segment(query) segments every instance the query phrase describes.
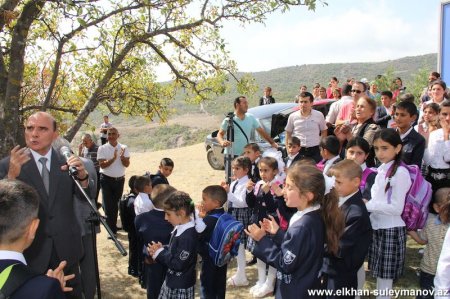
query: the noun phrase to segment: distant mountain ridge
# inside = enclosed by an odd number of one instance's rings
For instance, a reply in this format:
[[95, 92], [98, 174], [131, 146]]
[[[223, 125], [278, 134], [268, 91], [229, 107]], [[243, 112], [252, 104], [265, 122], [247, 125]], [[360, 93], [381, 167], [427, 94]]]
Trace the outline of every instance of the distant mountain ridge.
[[[385, 74], [388, 69], [392, 69], [395, 76], [401, 77], [405, 86], [408, 86], [408, 82], [412, 80], [412, 76], [417, 73], [420, 69], [425, 69], [431, 71], [436, 70], [437, 64], [437, 54], [427, 54], [424, 55], [408, 57], [380, 62], [368, 63], [342, 63], [320, 64], [309, 64], [278, 68], [267, 71], [249, 73], [254, 77], [259, 88], [257, 93], [252, 95], [247, 95], [251, 106], [257, 105], [260, 96], [262, 96], [262, 91], [265, 86], [272, 87], [274, 99], [279, 102], [292, 101], [297, 94], [301, 85], [306, 85], [310, 92], [315, 82], [317, 82], [326, 87], [332, 76], [336, 76], [340, 82], [340, 85], [344, 83], [346, 79], [352, 77], [358, 80], [365, 78], [372, 80], [379, 74]], [[237, 95], [236, 89], [231, 89], [228, 93], [221, 96], [214, 100], [203, 103], [203, 107], [209, 114], [222, 114], [232, 110], [232, 101]], [[185, 103], [181, 96], [171, 105], [176, 109], [178, 114], [188, 112], [200, 112], [199, 106], [195, 106]], [[239, 77], [247, 73], [239, 73]]]

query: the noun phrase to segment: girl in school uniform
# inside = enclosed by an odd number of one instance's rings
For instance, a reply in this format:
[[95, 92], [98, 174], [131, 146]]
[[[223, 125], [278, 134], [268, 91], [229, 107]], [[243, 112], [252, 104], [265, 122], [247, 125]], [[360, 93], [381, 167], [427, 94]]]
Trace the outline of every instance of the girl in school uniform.
[[197, 257], [197, 233], [192, 216], [195, 216], [195, 209], [194, 202], [186, 192], [176, 191], [164, 202], [165, 219], [175, 227], [168, 246], [163, 246], [160, 242], [149, 244], [148, 249], [149, 253], [155, 261], [164, 264], [168, 268], [165, 280], [162, 287], [158, 299], [194, 299], [194, 289], [196, 278], [196, 273], [195, 268]]
[[372, 199], [366, 203], [367, 210], [371, 213], [370, 218], [373, 230], [373, 239], [368, 253], [369, 267], [373, 276], [377, 278], [377, 288], [381, 294], [376, 298], [390, 298], [389, 293], [393, 286], [393, 282], [403, 274], [404, 268], [406, 245], [406, 232], [405, 223], [401, 217], [402, 212], [404, 208], [406, 195], [411, 185], [411, 180], [408, 170], [404, 167], [400, 165], [401, 159], [402, 142], [399, 134], [393, 129], [383, 129], [375, 134], [374, 139], [374, 148], [376, 157], [382, 164], [380, 165], [371, 191]]
[[[227, 192], [228, 206], [228, 211], [239, 221], [246, 227], [250, 224], [250, 218], [252, 214], [252, 210], [248, 206], [246, 200], [246, 186], [248, 181], [250, 181], [249, 174], [251, 170], [252, 166], [251, 160], [247, 157], [242, 156], [234, 159], [232, 163], [232, 169], [235, 180], [229, 185], [223, 182], [222, 185]], [[235, 274], [226, 281], [229, 286], [246, 286], [249, 284], [245, 270], [246, 264], [245, 253], [245, 249], [247, 242], [247, 236], [243, 233], [242, 235], [237, 257], [237, 270]]]
[[[276, 192], [281, 194], [280, 184], [282, 184], [275, 179], [278, 172], [278, 163], [276, 159], [271, 157], [263, 157], [258, 164], [261, 180], [256, 183], [256, 184], [251, 181], [247, 183], [247, 193], [246, 200], [249, 207], [253, 209], [253, 214], [251, 218], [251, 223], [258, 223], [269, 216], [269, 215], [276, 216], [277, 207], [276, 198], [277, 197]], [[258, 279], [257, 283], [250, 289], [250, 293], [255, 297], [259, 298], [273, 292], [275, 286], [276, 270], [274, 267], [269, 267], [267, 277], [266, 274], [266, 263], [257, 258]], [[249, 247], [252, 247], [252, 240], [249, 240]]]
[[322, 264], [325, 241], [327, 245], [327, 250], [332, 254], [337, 254], [339, 238], [344, 228], [344, 219], [338, 205], [338, 197], [334, 189], [325, 196], [325, 180], [323, 174], [315, 166], [294, 164], [288, 171], [285, 185], [283, 192], [287, 207], [294, 207], [298, 210], [291, 218], [286, 232], [280, 229], [275, 219], [271, 216], [260, 223], [261, 227], [256, 224], [249, 226], [246, 232], [255, 242], [251, 251], [260, 259], [277, 269], [277, 284], [275, 298], [320, 298], [319, 294], [314, 295], [309, 291], [320, 290], [319, 274]]

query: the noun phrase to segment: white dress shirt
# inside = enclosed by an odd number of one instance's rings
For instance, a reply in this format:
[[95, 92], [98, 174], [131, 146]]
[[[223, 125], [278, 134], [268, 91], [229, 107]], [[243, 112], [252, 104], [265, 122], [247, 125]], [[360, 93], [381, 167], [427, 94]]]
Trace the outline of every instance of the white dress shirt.
[[326, 161], [324, 165], [323, 173], [326, 174], [327, 174], [328, 170], [333, 166], [333, 164], [336, 160], [340, 158], [340, 156], [338, 155]]
[[[405, 203], [406, 195], [412, 185], [409, 173], [406, 168], [399, 166], [394, 176], [390, 180], [390, 185], [392, 190], [385, 192], [385, 188], [388, 181], [386, 174], [394, 162], [394, 160], [386, 164], [382, 164], [378, 169], [378, 173], [375, 178], [375, 181], [372, 187], [371, 192], [372, 199], [366, 203], [366, 208], [370, 213], [371, 211], [370, 218], [373, 229], [384, 229], [396, 227], [401, 227], [405, 226], [405, 223], [401, 217]], [[392, 192], [389, 200], [388, 196], [390, 191]]]
[[50, 171], [51, 164], [52, 150], [49, 150], [46, 155], [43, 156], [36, 152], [30, 149], [30, 151], [37, 166], [40, 174], [42, 174], [42, 163], [38, 160], [42, 157], [43, 157], [47, 158], [46, 165], [47, 169]]
[[232, 202], [232, 207], [235, 208], [247, 208], [248, 206], [246, 202], [246, 197], [247, 191], [246, 186], [248, 181], [250, 180], [248, 176], [243, 176], [243, 177], [239, 179], [234, 181], [230, 184], [230, 188], [228, 194], [228, 201]]
[[0, 250], [0, 260], [16, 260], [21, 262], [26, 265], [27, 265], [26, 261], [22, 253], [14, 251], [4, 250]]
[[319, 204], [312, 206], [308, 207], [301, 211], [297, 211], [291, 218], [289, 223], [289, 227], [293, 225], [293, 224], [299, 220], [307, 213], [320, 209], [320, 204]]
[[136, 197], [134, 202], [134, 206], [135, 214], [136, 216], [143, 213], [150, 211], [154, 209], [154, 206], [148, 194], [146, 193], [140, 192]]
[[429, 134], [428, 145], [425, 150], [424, 159], [425, 164], [430, 166], [436, 169], [446, 169], [450, 168], [450, 140], [444, 141], [443, 129], [440, 129], [433, 131]]
[[121, 177], [125, 175], [125, 165], [124, 167], [120, 158], [120, 154], [123, 147], [125, 149], [124, 154], [125, 157], [130, 157], [129, 151], [127, 146], [119, 143], [115, 147], [110, 144], [111, 143], [107, 143], [99, 147], [97, 155], [97, 160], [108, 160], [113, 158], [115, 150], [117, 149], [117, 157], [115, 161], [109, 166], [105, 168], [100, 168], [100, 172], [110, 177], [117, 178]]

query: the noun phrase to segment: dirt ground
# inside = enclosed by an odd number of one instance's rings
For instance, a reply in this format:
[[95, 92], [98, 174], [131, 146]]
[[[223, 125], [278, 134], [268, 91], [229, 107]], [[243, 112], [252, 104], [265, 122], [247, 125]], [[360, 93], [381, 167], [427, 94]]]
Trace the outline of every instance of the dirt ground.
[[[131, 162], [129, 167], [126, 172], [126, 182], [131, 175], [140, 175], [147, 171], [156, 172], [160, 160], [165, 157], [169, 157], [173, 160], [175, 165], [173, 173], [168, 179], [171, 185], [178, 189], [189, 193], [196, 202], [200, 201], [202, 188], [212, 184], [219, 184], [224, 178], [224, 172], [213, 170], [206, 161], [206, 152], [202, 143], [192, 146], [181, 148], [155, 152], [139, 153], [131, 153]], [[120, 255], [113, 242], [108, 240], [104, 228], [98, 236], [98, 252], [102, 297], [105, 298], [145, 298], [146, 294], [144, 289], [141, 288], [136, 278], [131, 277], [127, 273], [128, 261], [128, 256], [124, 257]], [[247, 274], [251, 284], [247, 287], [231, 288], [227, 288], [227, 298], [251, 298], [248, 292], [250, 288], [256, 281], [256, 267], [252, 266], [247, 269]], [[123, 231], [118, 231], [118, 238], [128, 251], [128, 247], [127, 234]], [[228, 277], [234, 274], [236, 265], [234, 260], [228, 267]], [[199, 284], [199, 280], [197, 280], [197, 287]], [[128, 191], [128, 186], [124, 189]]]

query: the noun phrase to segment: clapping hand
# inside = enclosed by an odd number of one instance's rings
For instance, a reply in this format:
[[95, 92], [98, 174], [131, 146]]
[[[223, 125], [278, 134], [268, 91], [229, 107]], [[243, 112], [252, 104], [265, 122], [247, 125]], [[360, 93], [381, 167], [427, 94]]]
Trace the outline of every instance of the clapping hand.
[[251, 224], [245, 229], [245, 233], [254, 240], [256, 241], [260, 241], [266, 234], [266, 231], [262, 228], [260, 227], [256, 224]]
[[246, 185], [247, 190], [248, 192], [252, 192], [254, 189], [255, 183], [251, 180], [249, 180]]
[[163, 245], [159, 242], [155, 243], [157, 242], [152, 241], [150, 245], [150, 242], [147, 246], [147, 250], [150, 255], [150, 256], [154, 257], [153, 256], [157, 250], [163, 247]]
[[264, 182], [261, 187], [261, 189], [262, 189], [264, 193], [268, 193], [270, 190], [271, 186], [270, 182]]
[[261, 223], [261, 227], [268, 233], [272, 235], [275, 235], [279, 229], [279, 226], [273, 216], [270, 215], [268, 216], [270, 219], [265, 218]]

